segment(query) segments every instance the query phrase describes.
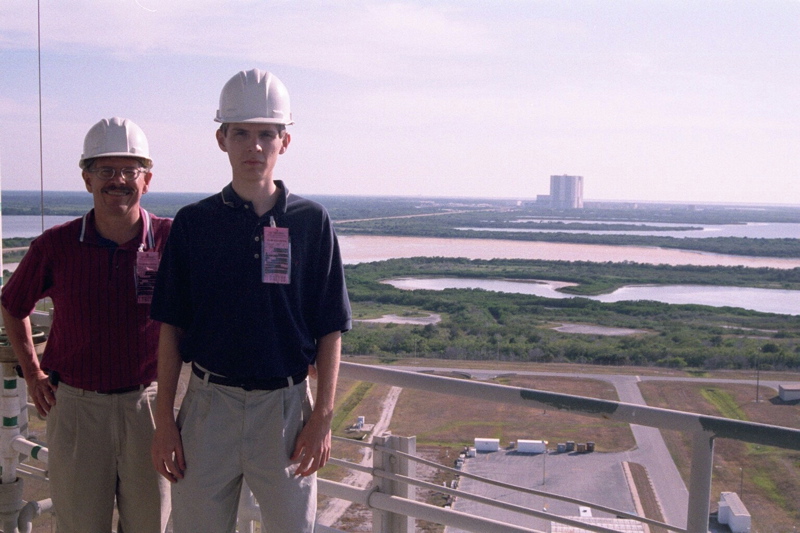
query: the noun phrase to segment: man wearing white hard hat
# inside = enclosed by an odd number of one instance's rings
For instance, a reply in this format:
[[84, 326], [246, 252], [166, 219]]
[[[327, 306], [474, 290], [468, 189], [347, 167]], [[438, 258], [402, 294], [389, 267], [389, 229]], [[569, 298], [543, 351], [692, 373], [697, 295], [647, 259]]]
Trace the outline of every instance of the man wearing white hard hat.
[[[330, 459], [330, 431], [341, 346], [341, 333], [351, 328], [351, 315], [337, 239], [327, 212], [319, 204], [290, 193], [284, 182], [275, 178], [275, 165], [292, 140], [285, 126], [292, 124], [288, 91], [272, 73], [255, 70], [239, 72], [223, 88], [215, 121], [222, 123], [216, 134], [219, 148], [228, 155], [233, 179], [220, 193], [178, 211], [158, 275], [151, 314], [162, 326], [159, 353], [159, 388], [153, 458], [157, 470], [173, 483], [173, 521], [175, 533], [235, 531], [238, 500], [243, 481], [251, 488], [261, 508], [263, 532], [313, 532], [316, 512], [316, 471]], [[172, 408], [182, 361], [192, 363], [191, 380], [176, 423]], [[313, 407], [307, 377], [309, 365], [316, 369], [316, 395]]]
[[[140, 199], [148, 190], [152, 178], [149, 148], [144, 132], [130, 120], [115, 117], [97, 122], [86, 135], [80, 166], [85, 187], [93, 197], [93, 209], [80, 218], [48, 230], [35, 239], [2, 292], [2, 311], [6, 329], [36, 409], [47, 421], [48, 466], [58, 533], [111, 532], [115, 503], [118, 509], [118, 530], [127, 533], [164, 533], [171, 510], [169, 484], [152, 469], [149, 451], [154, 429], [152, 414], [155, 408], [158, 334], [160, 326], [149, 318], [150, 302], [161, 253], [168, 236], [171, 220], [154, 216], [140, 207]], [[48, 296], [54, 304], [53, 321], [41, 362], [34, 350], [29, 317], [38, 301]]]

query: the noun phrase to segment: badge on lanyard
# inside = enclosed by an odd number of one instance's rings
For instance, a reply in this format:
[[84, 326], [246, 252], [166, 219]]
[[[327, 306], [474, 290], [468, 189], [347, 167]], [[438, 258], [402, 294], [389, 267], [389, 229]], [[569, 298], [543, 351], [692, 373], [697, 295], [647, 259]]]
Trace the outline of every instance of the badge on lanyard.
[[137, 252], [135, 274], [137, 302], [140, 304], [149, 304], [151, 303], [154, 290], [156, 277], [160, 260], [160, 252], [150, 251], [140, 251]]
[[279, 227], [275, 227], [274, 219], [271, 218], [271, 227], [263, 227], [262, 252], [262, 283], [285, 284], [290, 284], [291, 268], [291, 249], [288, 228]]

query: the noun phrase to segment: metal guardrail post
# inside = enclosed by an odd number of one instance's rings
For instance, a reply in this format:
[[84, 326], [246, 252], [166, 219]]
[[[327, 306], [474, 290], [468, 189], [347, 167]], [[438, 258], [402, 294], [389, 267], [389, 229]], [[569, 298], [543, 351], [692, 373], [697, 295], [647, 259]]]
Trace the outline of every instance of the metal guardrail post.
[[[416, 455], [416, 438], [386, 435], [373, 438], [376, 448], [373, 457], [373, 466], [375, 470], [380, 470], [413, 478], [416, 478], [416, 463], [405, 458], [399, 457], [384, 452], [379, 448], [384, 447], [403, 452], [410, 455]], [[384, 511], [374, 511], [373, 516], [373, 533], [415, 533], [415, 520], [412, 516], [396, 514]], [[377, 491], [383, 494], [399, 497], [410, 500], [415, 500], [415, 487], [407, 484], [376, 477]]]
[[708, 432], [697, 432], [692, 435], [692, 452], [689, 491], [687, 526], [687, 533], [704, 533], [708, 532], [713, 463], [714, 435]]

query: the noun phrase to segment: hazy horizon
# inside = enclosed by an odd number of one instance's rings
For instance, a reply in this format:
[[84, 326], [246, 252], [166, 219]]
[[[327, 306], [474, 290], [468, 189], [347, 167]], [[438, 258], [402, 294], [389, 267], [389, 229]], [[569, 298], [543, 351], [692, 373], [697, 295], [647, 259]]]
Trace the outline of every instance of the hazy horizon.
[[[536, 202], [536, 197], [511, 196], [505, 197], [494, 197], [443, 195], [430, 196], [414, 195], [390, 194], [315, 193], [314, 193], [302, 193], [309, 197], [319, 196], [349, 197], [360, 198], [392, 198], [430, 200], [438, 199], [442, 200], [503, 201], [513, 201]], [[736, 202], [709, 201], [703, 202], [687, 200], [665, 201], [656, 200], [602, 199], [584, 197], [584, 202], [594, 203], [653, 204], [680, 205], [695, 205], [757, 207], [779, 207], [800, 208], [800, 204], [780, 203]], [[213, 195], [220, 191], [160, 191], [151, 189], [147, 194], [194, 195]], [[43, 192], [59, 194], [63, 193], [81, 195], [85, 194], [87, 201], [91, 201], [91, 195], [87, 191], [73, 190], [47, 190]], [[39, 189], [7, 189], [0, 192], [15, 193], [31, 193], [40, 194]]]

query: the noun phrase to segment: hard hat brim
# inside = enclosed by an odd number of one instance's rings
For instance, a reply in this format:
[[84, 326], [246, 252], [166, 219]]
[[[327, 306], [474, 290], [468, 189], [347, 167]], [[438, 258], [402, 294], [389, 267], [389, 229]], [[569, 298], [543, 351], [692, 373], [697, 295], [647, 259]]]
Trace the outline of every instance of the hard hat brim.
[[90, 156], [91, 157], [82, 157], [79, 161], [79, 166], [81, 169], [85, 169], [84, 163], [88, 160], [92, 160], [101, 158], [112, 157], [124, 157], [128, 158], [135, 159], [146, 162], [148, 166], [152, 166], [153, 162], [151, 158], [140, 155], [132, 154], [128, 152], [109, 152]]
[[269, 124], [284, 125], [286, 126], [295, 124], [293, 120], [286, 121], [282, 119], [273, 119], [257, 117], [258, 118], [240, 118], [238, 117], [221, 119], [221, 118], [215, 116], [214, 121], [218, 123], [238, 123]]

